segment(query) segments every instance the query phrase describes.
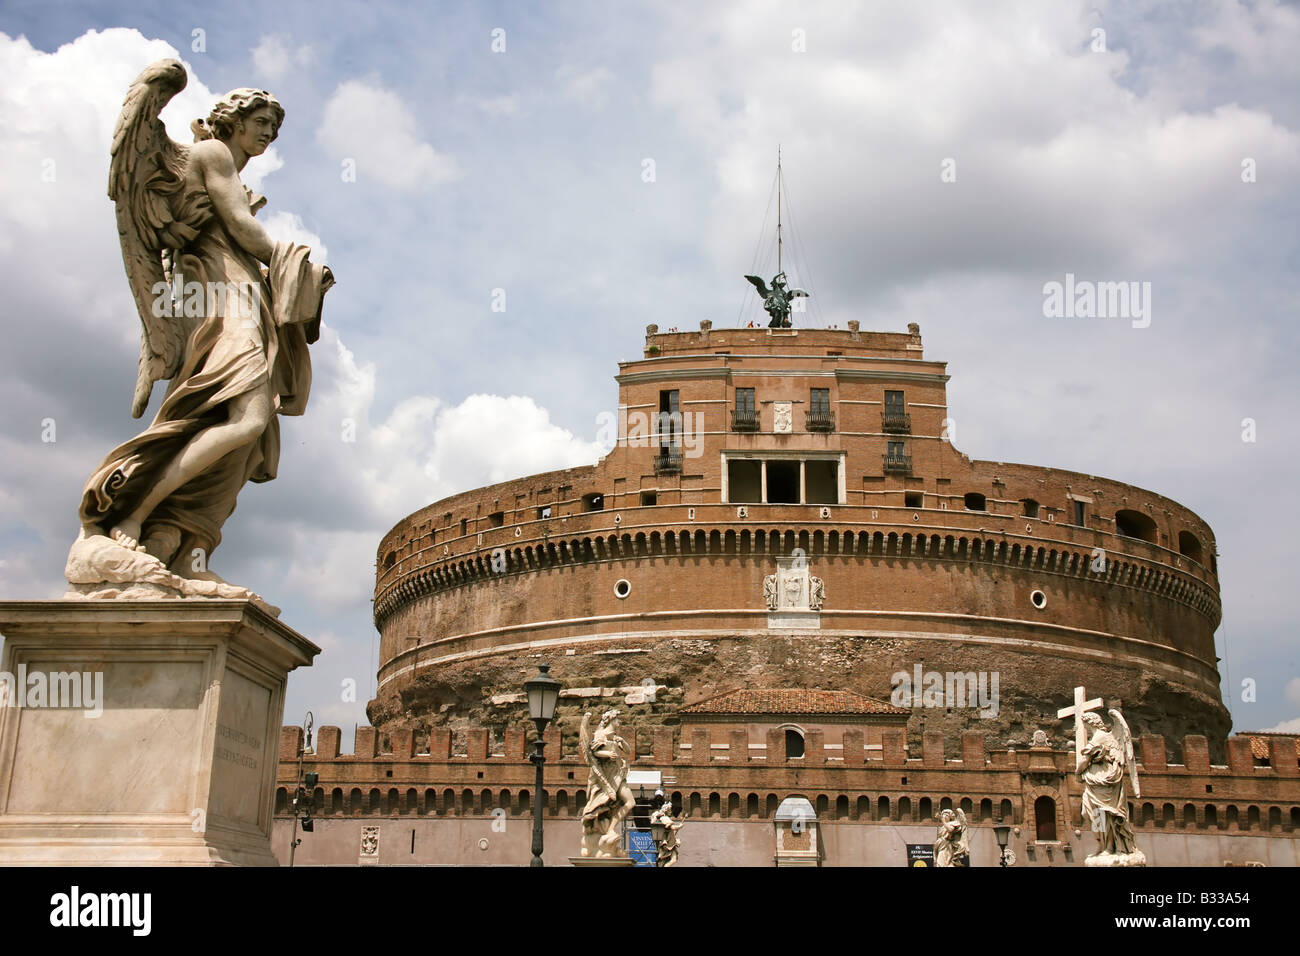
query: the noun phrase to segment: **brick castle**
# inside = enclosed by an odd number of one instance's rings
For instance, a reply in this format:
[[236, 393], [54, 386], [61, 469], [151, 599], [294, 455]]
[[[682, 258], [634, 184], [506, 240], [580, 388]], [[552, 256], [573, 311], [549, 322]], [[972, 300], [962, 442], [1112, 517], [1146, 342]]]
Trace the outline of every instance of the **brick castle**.
[[[620, 363], [618, 409], [604, 422], [613, 450], [596, 464], [508, 481], [441, 500], [401, 520], [380, 542], [374, 611], [381, 638], [377, 693], [351, 759], [338, 757], [338, 731], [326, 727], [310, 767], [321, 773], [322, 834], [340, 817], [422, 818], [431, 824], [509, 821], [526, 811], [533, 770], [523, 759], [524, 683], [544, 660], [564, 687], [548, 772], [549, 832], [580, 809], [586, 769], [571, 756], [582, 711], [617, 705], [640, 748], [637, 766], [658, 769], [688, 817], [682, 862], [772, 862], [773, 815], [787, 796], [806, 796], [825, 827], [820, 852], [856, 863], [889, 862], [900, 841], [872, 823], [916, 828], [919, 843], [944, 805], [964, 806], [973, 823], [1014, 819], [1030, 863], [1080, 862], [1093, 846], [1078, 844], [1079, 790], [1069, 765], [1072, 728], [1055, 717], [1079, 684], [1121, 709], [1140, 743], [1144, 794], [1134, 807], [1138, 832], [1162, 836], [1154, 862], [1294, 862], [1300, 795], [1294, 738], [1226, 736], [1231, 721], [1221, 699], [1214, 641], [1220, 610], [1214, 533], [1193, 511], [1161, 495], [1116, 480], [1037, 466], [974, 460], [955, 449], [945, 363], [923, 358], [920, 334], [800, 329], [714, 329], [705, 321], [697, 333], [647, 331], [643, 359]], [[417, 852], [417, 826], [405, 862], [493, 862], [502, 838]], [[899, 696], [899, 674], [947, 677], [946, 694]], [[715, 854], [694, 858], [695, 821], [708, 821]], [[296, 750], [282, 754], [281, 784], [297, 779]], [[526, 859], [527, 827], [509, 823], [523, 849], [510, 862]], [[578, 823], [570, 818], [563, 854], [575, 851]], [[713, 828], [758, 823], [762, 837]], [[338, 820], [352, 846], [355, 861], [354, 821]], [[1222, 842], [1227, 834], [1286, 838]]]

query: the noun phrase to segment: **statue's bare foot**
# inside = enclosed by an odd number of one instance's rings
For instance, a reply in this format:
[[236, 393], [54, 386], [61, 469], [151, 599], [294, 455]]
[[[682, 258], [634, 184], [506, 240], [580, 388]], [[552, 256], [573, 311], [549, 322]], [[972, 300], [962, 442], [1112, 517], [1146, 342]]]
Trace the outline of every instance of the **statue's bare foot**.
[[141, 523], [130, 519], [126, 519], [116, 525], [110, 533], [111, 540], [121, 546], [129, 549], [144, 552], [144, 548], [140, 543]]

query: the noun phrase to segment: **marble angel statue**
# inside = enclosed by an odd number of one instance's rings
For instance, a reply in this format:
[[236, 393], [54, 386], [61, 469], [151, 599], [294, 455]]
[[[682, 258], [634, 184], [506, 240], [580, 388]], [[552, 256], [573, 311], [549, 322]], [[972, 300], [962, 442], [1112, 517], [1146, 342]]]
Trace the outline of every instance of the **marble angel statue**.
[[621, 823], [634, 808], [636, 800], [627, 784], [627, 779], [632, 755], [630, 746], [617, 732], [618, 710], [610, 710], [603, 714], [595, 731], [591, 727], [591, 712], [586, 713], [581, 721], [579, 748], [584, 760], [589, 764], [588, 799], [582, 816], [583, 830], [581, 856], [603, 858], [621, 856]]
[[1134, 750], [1128, 725], [1118, 709], [1110, 709], [1114, 731], [1108, 731], [1099, 715], [1089, 712], [1081, 716], [1091, 736], [1078, 756], [1076, 769], [1084, 785], [1082, 811], [1097, 836], [1098, 852], [1084, 860], [1087, 866], [1145, 866], [1145, 855], [1138, 849], [1129, 819], [1128, 796], [1139, 797]]
[[308, 346], [318, 338], [323, 297], [335, 280], [329, 269], [309, 261], [307, 247], [273, 240], [253, 216], [266, 201], [243, 186], [239, 172], [277, 138], [285, 110], [267, 90], [237, 89], [220, 98], [206, 120], [195, 120], [192, 146], [170, 140], [158, 114], [188, 82], [182, 63], [169, 58], [145, 68], [128, 91], [113, 135], [108, 194], [114, 200], [125, 269], [143, 329], [131, 414], [140, 418], [158, 381], [169, 383], [150, 426], [109, 453], [86, 482], [79, 507], [81, 530], [65, 569], [74, 597], [253, 596], [245, 589], [226, 584], [207, 567], [244, 483], [275, 479], [280, 451], [279, 415], [303, 415], [312, 379]]
[[665, 868], [677, 865], [681, 843], [678, 834], [683, 825], [683, 821], [674, 819], [672, 802], [660, 791], [655, 795], [661, 801], [651, 814], [650, 821], [652, 826], [659, 824], [664, 827], [664, 838], [658, 845], [657, 866]]
[[934, 845], [935, 867], [969, 867], [969, 837], [967, 821], [963, 809], [946, 809], [941, 812], [940, 821]]

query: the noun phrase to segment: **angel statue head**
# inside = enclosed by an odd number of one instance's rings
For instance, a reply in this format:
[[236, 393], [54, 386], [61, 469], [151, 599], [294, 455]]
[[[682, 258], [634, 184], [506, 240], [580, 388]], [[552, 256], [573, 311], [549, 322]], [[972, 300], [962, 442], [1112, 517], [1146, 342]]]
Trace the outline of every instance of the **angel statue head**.
[[[198, 119], [191, 125], [197, 141], [213, 138], [226, 142], [240, 133], [248, 134], [255, 151], [245, 148], [252, 155], [260, 154], [278, 135], [278, 130], [284, 121], [285, 111], [277, 99], [268, 91], [249, 88], [240, 88], [229, 92], [215, 104], [207, 120]], [[256, 115], [265, 121], [263, 130], [246, 130], [247, 122]]]
[[612, 725], [616, 720], [619, 714], [618, 709], [611, 709], [603, 714], [601, 718], [601, 725], [603, 726]]
[[1095, 730], [1102, 730], [1105, 726], [1103, 721], [1097, 714], [1089, 712], [1083, 715], [1083, 721]]

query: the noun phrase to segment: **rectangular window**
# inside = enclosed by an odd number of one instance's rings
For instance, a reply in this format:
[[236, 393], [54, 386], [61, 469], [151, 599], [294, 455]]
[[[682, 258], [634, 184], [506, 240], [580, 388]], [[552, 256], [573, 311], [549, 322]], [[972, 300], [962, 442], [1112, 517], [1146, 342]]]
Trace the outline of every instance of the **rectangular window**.
[[924, 492], [905, 492], [905, 506], [909, 508], [922, 508], [924, 500]]
[[748, 459], [731, 459], [727, 461], [728, 471], [728, 498], [730, 503], [762, 503], [762, 461]]
[[753, 417], [755, 410], [755, 388], [736, 388], [736, 409], [738, 416]]
[[495, 528], [499, 528], [503, 526], [504, 522], [504, 512], [499, 511], [489, 514], [488, 518], [490, 527]]
[[1085, 503], [1074, 499], [1073, 504], [1074, 524], [1080, 526], [1085, 525]]
[[640, 494], [640, 502], [642, 506], [653, 506], [657, 504], [657, 491], [642, 491]]
[[828, 416], [830, 412], [830, 408], [829, 389], [823, 389], [815, 388], [810, 390], [810, 411], [815, 416]]
[[839, 504], [838, 460], [805, 460], [805, 504]]
[[800, 504], [800, 465], [799, 461], [783, 460], [767, 460], [766, 468], [767, 503], [783, 503]]
[[663, 450], [661, 454], [667, 454], [669, 446], [676, 446], [680, 444], [682, 432], [682, 422], [679, 406], [679, 390], [661, 390], [660, 395], [659, 418], [658, 424], [659, 442]]
[[552, 514], [552, 507], [549, 505], [537, 508], [537, 518], [540, 520], [549, 519]]
[[885, 411], [887, 415], [892, 416], [904, 414], [904, 392], [900, 390], [885, 390]]
[[887, 454], [890, 459], [902, 459], [905, 455], [905, 442], [897, 441], [889, 441], [887, 444]]
[[460, 533], [462, 537], [468, 534], [468, 518], [462, 518], [460, 524]]

